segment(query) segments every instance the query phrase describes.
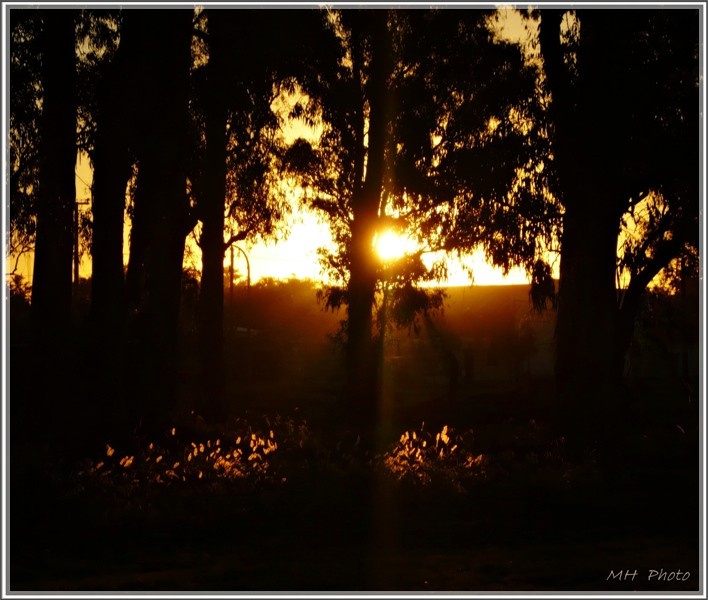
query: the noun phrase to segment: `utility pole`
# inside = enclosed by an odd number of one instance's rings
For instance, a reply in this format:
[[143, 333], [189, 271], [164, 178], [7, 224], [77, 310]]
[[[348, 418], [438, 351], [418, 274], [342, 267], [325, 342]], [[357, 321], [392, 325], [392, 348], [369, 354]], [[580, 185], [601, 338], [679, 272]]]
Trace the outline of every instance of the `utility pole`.
[[79, 205], [86, 205], [90, 203], [88, 200], [82, 201], [76, 200], [74, 208], [74, 252], [73, 263], [74, 270], [73, 277], [75, 293], [78, 292], [80, 279], [79, 272], [80, 261], [79, 240]]

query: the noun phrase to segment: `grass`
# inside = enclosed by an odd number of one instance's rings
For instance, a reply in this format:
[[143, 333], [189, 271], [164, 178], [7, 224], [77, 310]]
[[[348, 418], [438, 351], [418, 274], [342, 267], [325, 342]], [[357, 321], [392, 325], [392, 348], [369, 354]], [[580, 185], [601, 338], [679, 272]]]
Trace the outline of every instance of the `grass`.
[[[434, 427], [423, 424], [405, 430], [380, 452], [368, 451], [355, 441], [314, 429], [302, 417], [252, 415], [236, 418], [219, 438], [176, 429], [157, 440], [136, 440], [130, 451], [108, 445], [78, 463], [57, 462], [46, 456], [42, 472], [20, 467], [12, 469], [11, 587], [15, 590], [454, 590], [694, 590], [698, 580], [694, 471], [686, 464], [653, 469], [644, 478], [611, 479], [591, 454], [576, 463], [566, 458], [563, 442], [534, 420], [475, 428]], [[622, 568], [659, 569], [691, 570], [693, 578], [685, 582], [607, 582], [609, 570]], [[500, 435], [496, 445], [488, 443], [495, 431]]]

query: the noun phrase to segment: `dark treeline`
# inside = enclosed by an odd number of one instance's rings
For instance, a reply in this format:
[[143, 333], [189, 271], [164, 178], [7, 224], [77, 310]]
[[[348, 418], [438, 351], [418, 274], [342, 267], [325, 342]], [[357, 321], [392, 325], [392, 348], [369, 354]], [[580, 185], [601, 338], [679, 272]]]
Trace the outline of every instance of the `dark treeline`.
[[[295, 190], [302, 205], [327, 218], [337, 249], [322, 255], [323, 271], [336, 283], [321, 294], [326, 308], [346, 307], [342, 332], [349, 376], [343, 387], [341, 414], [368, 429], [379, 419], [379, 360], [386, 327], [411, 324], [442, 303], [442, 294], [418, 284], [445, 276], [444, 260], [428, 268], [421, 258], [429, 252], [463, 253], [482, 246], [490, 262], [506, 270], [525, 267], [532, 282], [531, 300], [538, 307], [557, 305], [556, 376], [559, 423], [583, 443], [613, 439], [622, 409], [624, 364], [647, 285], [663, 270], [677, 291], [697, 276], [699, 183], [698, 122], [699, 9], [581, 10], [520, 10], [529, 43], [509, 42], [494, 32], [494, 10], [253, 10], [231, 9], [166, 10], [10, 9], [10, 254], [35, 249], [32, 289], [33, 347], [37, 377], [64, 391], [38, 405], [50, 430], [61, 415], [74, 424], [75, 435], [127, 436], [138, 426], [144, 431], [164, 431], [174, 418], [184, 253], [188, 235], [196, 239], [202, 259], [198, 310], [200, 386], [192, 406], [209, 421], [222, 421], [236, 402], [224, 390], [224, 255], [235, 242], [268, 238], [287, 230], [287, 189]], [[74, 171], [77, 149], [87, 154], [93, 168], [90, 239], [92, 265], [90, 319], [77, 330], [70, 321], [75, 199]], [[417, 237], [421, 250], [396, 261], [380, 261], [372, 250], [376, 236], [389, 229]], [[283, 133], [289, 120], [318, 129], [320, 137], [292, 139]], [[84, 364], [81, 390], [68, 374], [74, 338]], [[123, 242], [126, 212], [130, 221], [129, 261], [124, 269]], [[560, 255], [560, 283], [553, 282], [550, 261]]]

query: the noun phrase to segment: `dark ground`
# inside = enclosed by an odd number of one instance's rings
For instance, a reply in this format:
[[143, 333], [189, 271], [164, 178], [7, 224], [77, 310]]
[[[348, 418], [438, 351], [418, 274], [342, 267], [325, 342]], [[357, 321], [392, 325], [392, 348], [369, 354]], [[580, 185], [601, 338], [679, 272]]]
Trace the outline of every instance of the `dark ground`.
[[[523, 443], [512, 450], [493, 449], [488, 456], [490, 468], [486, 475], [453, 484], [454, 473], [441, 472], [425, 486], [408, 477], [398, 480], [380, 469], [372, 469], [365, 454], [349, 453], [344, 457], [310, 448], [273, 468], [274, 477], [226, 481], [213, 478], [157, 485], [146, 482], [139, 473], [122, 479], [77, 476], [78, 466], [49, 458], [36, 461], [12, 460], [10, 496], [10, 588], [14, 591], [172, 591], [460, 591], [697, 591], [699, 584], [699, 513], [698, 468], [687, 460], [643, 461], [621, 459], [610, 470], [589, 460], [579, 465], [554, 458], [528, 460], [539, 448], [524, 450]], [[505, 435], [505, 423], [477, 432], [481, 443], [496, 432]], [[681, 574], [685, 581], [658, 580], [662, 571]], [[607, 580], [611, 572], [637, 572], [637, 576]], [[28, 456], [34, 451], [25, 444], [21, 452]]]
[[[560, 437], [549, 428], [545, 384], [503, 386], [468, 385], [451, 397], [445, 378], [425, 377], [390, 391], [393, 405], [387, 439], [376, 458], [355, 443], [355, 433], [336, 421], [338, 406], [335, 390], [340, 377], [331, 347], [293, 336], [276, 338], [261, 330], [259, 339], [234, 337], [227, 348], [235, 420], [217, 434], [186, 418], [177, 425], [177, 435], [159, 440], [165, 464], [179, 461], [186, 467], [184, 448], [222, 436], [224, 449], [246, 426], [267, 440], [269, 427], [279, 445], [266, 469], [230, 479], [216, 477], [203, 455], [206, 476], [199, 480], [196, 466], [184, 478], [167, 479], [155, 466], [158, 450], [147, 452], [147, 440], [136, 440], [134, 448], [116, 448], [111, 474], [96, 465], [109, 460], [104, 442], [83, 455], [59, 455], [33, 425], [39, 415], [12, 420], [19, 403], [34, 393], [31, 357], [23, 355], [20, 336], [12, 350], [9, 504], [9, 589], [14, 592], [85, 591], [287, 591], [440, 591], [697, 592], [702, 581], [698, 443], [696, 431], [678, 430], [672, 413], [660, 412], [626, 424], [627, 440], [610, 456], [567, 457]], [[446, 423], [458, 450], [444, 460], [429, 452], [421, 463], [410, 462], [405, 451], [430, 448]], [[181, 413], [189, 415], [189, 401], [198, 385], [187, 374], [180, 382]], [[393, 445], [405, 430], [419, 432], [416, 443]], [[383, 451], [396, 458], [399, 478], [384, 466]], [[482, 455], [484, 468], [461, 466], [465, 457]], [[117, 458], [133, 453], [137, 459], [131, 467], [118, 467]], [[655, 406], [669, 398], [665, 388], [656, 388]]]

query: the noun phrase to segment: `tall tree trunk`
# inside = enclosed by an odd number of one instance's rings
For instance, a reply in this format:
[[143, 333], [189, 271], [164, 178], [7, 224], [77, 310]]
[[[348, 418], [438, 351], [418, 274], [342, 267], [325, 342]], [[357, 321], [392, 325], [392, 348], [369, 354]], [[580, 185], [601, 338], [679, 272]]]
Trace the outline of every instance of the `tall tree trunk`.
[[203, 225], [201, 239], [202, 261], [202, 273], [199, 304], [202, 381], [205, 398], [204, 409], [208, 418], [218, 419], [224, 416], [223, 393], [224, 359], [223, 353], [224, 277], [223, 271], [224, 251], [224, 220], [226, 161], [225, 151], [226, 137], [226, 110], [217, 99], [207, 119], [207, 166], [205, 174], [205, 185], [203, 201], [200, 211]]
[[615, 279], [617, 234], [615, 230], [616, 222], [614, 214], [596, 210], [593, 200], [597, 197], [591, 188], [584, 191], [576, 190], [575, 201], [568, 204], [564, 218], [560, 272], [560, 281], [556, 336], [556, 374], [562, 409], [573, 424], [584, 427], [599, 426], [595, 418], [606, 419], [614, 401], [613, 353], [617, 322]]
[[75, 10], [53, 10], [43, 12], [42, 55], [42, 75], [43, 95], [40, 164], [38, 188], [37, 227], [32, 294], [32, 313], [35, 331], [34, 339], [37, 363], [37, 380], [57, 391], [51, 395], [42, 390], [37, 394], [38, 406], [33, 407], [54, 436], [67, 438], [65, 417], [74, 412], [62, 401], [72, 399], [66, 391], [69, 382], [67, 375], [76, 366], [71, 363], [73, 352], [70, 335], [72, 277], [73, 215], [75, 204], [76, 123], [75, 58]]
[[223, 274], [226, 179], [227, 111], [224, 82], [227, 75], [224, 66], [224, 43], [229, 34], [228, 23], [222, 15], [214, 14], [209, 22], [210, 42], [210, 56], [207, 68], [206, 117], [206, 154], [204, 178], [204, 192], [200, 202], [200, 217], [202, 221], [201, 249], [202, 253], [202, 271], [199, 304], [200, 352], [203, 402], [202, 409], [205, 417], [211, 420], [220, 420], [226, 415], [223, 400], [224, 357], [223, 352], [224, 278]]
[[596, 18], [583, 18], [581, 24], [581, 51], [577, 55], [579, 78], [571, 90], [560, 40], [560, 28], [563, 11], [543, 9], [540, 38], [545, 70], [552, 95], [550, 113], [553, 123], [554, 156], [565, 210], [562, 233], [559, 299], [556, 333], [556, 378], [564, 423], [582, 441], [604, 437], [604, 424], [610, 422], [616, 398], [613, 374], [615, 340], [617, 336], [617, 303], [615, 283], [617, 242], [622, 201], [618, 191], [616, 168], [617, 162], [610, 147], [612, 138], [611, 107], [614, 100], [615, 82], [608, 66], [612, 50], [611, 35], [604, 37]]
[[92, 338], [90, 351], [94, 405], [85, 407], [85, 411], [92, 411], [96, 415], [91, 420], [100, 435], [109, 435], [110, 439], [127, 434], [132, 418], [128, 411], [127, 401], [128, 391], [125, 387], [123, 366], [126, 314], [123, 255], [126, 186], [131, 174], [136, 116], [139, 107], [134, 94], [137, 87], [133, 73], [143, 53], [140, 44], [140, 16], [142, 11], [128, 10], [123, 12], [119, 46], [115, 56], [99, 86], [96, 137], [93, 159], [92, 214], [93, 218], [91, 311], [92, 317]]
[[390, 42], [388, 38], [387, 11], [376, 11], [370, 12], [371, 42], [371, 62], [367, 93], [369, 101], [369, 126], [366, 171], [364, 182], [355, 193], [352, 203], [354, 216], [351, 231], [351, 258], [348, 297], [348, 338], [349, 388], [353, 409], [365, 424], [374, 424], [378, 414], [378, 376], [380, 357], [372, 338], [372, 316], [377, 278], [377, 265], [373, 247], [377, 226], [382, 192], [387, 128], [390, 118], [390, 101], [388, 87], [388, 77], [390, 70]]
[[66, 333], [70, 321], [73, 235], [73, 214], [76, 198], [74, 173], [77, 153], [76, 130], [75, 10], [44, 11], [42, 42], [42, 83], [43, 87], [42, 134], [37, 215], [37, 232], [32, 293], [33, 312], [40, 339], [54, 341]]
[[123, 233], [126, 185], [129, 178], [131, 161], [128, 148], [122, 104], [116, 97], [120, 95], [118, 79], [115, 86], [108, 84], [103, 92], [104, 97], [97, 121], [96, 146], [93, 163], [94, 168], [92, 213], [93, 217], [92, 254], [92, 312], [98, 328], [111, 335], [120, 329], [124, 309], [123, 248]]
[[183, 258], [189, 207], [186, 191], [185, 158], [187, 139], [189, 71], [191, 56], [192, 10], [149, 10], [140, 12], [147, 41], [141, 72], [146, 84], [143, 107], [145, 119], [139, 149], [139, 169], [144, 173], [144, 199], [151, 204], [151, 235], [146, 257], [146, 283], [147, 303], [145, 312], [146, 340], [144, 395], [144, 424], [147, 430], [160, 431], [169, 424], [176, 393], [178, 324]]

